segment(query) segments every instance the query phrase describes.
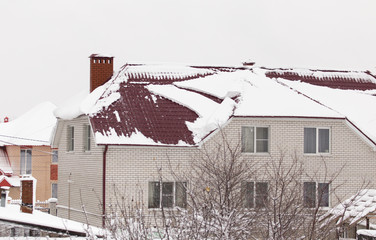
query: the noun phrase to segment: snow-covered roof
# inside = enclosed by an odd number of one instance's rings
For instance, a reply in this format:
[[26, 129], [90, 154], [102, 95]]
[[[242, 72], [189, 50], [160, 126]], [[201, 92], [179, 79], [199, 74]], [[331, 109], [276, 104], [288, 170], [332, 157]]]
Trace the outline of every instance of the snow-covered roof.
[[[196, 146], [209, 134], [233, 117], [298, 117], [348, 119], [375, 143], [376, 139], [376, 116], [364, 107], [376, 106], [376, 78], [368, 72], [364, 72], [288, 69], [289, 70], [248, 67], [227, 67], [197, 66], [126, 64], [106, 83], [94, 91], [82, 101], [73, 108], [72, 106], [58, 109], [55, 113], [60, 118], [71, 119], [85, 113], [89, 116], [95, 135], [97, 144], [165, 145], [170, 146]], [[327, 84], [328, 81], [347, 83], [346, 91], [339, 88], [334, 84]], [[350, 104], [341, 104], [341, 102], [352, 102], [359, 107], [354, 107]]]
[[7, 154], [5, 149], [2, 147], [0, 147], [0, 174], [1, 176], [1, 172], [2, 173], [6, 175], [12, 175], [13, 173], [13, 171], [10, 165], [10, 162]]
[[371, 215], [376, 216], [376, 189], [363, 189], [353, 196], [347, 199], [333, 208], [326, 214], [321, 218], [327, 220], [322, 223], [325, 224], [329, 222], [336, 221], [336, 225], [342, 224], [344, 221], [350, 225], [356, 224], [364, 218]]
[[2, 175], [0, 177], [0, 182], [1, 184], [4, 180], [5, 181], [11, 185], [13, 187], [20, 187], [20, 180], [19, 176], [12, 176], [10, 177]]
[[21, 116], [7, 123], [0, 123], [0, 146], [9, 145], [50, 145], [50, 140], [52, 136], [56, 123], [56, 118], [53, 113], [56, 107], [55, 105], [49, 102], [45, 102], [36, 106]]
[[88, 230], [89, 231], [98, 236], [103, 236], [103, 230], [92, 226], [88, 226], [85, 224], [62, 218], [55, 216], [36, 210], [34, 210], [32, 214], [28, 213], [24, 213], [20, 212], [20, 207], [16, 205], [8, 205], [5, 207], [0, 207], [0, 220], [19, 223], [29, 225], [38, 226], [60, 230], [63, 232], [72, 232], [81, 233], [85, 234]]

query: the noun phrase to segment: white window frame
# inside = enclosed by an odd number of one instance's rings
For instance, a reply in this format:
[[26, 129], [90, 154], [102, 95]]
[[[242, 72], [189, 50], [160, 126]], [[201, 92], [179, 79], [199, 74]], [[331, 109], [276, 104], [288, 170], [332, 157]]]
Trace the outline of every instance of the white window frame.
[[[242, 153], [251, 154], [269, 154], [270, 152], [270, 135], [271, 137], [270, 130], [270, 126], [242, 126], [241, 129], [241, 151]], [[253, 151], [244, 151], [243, 148], [243, 135], [242, 137], [243, 128], [253, 128]], [[257, 129], [260, 128], [266, 128], [268, 131], [268, 138], [266, 139], [257, 139]], [[267, 140], [267, 151], [263, 152], [258, 152], [257, 149], [257, 144], [258, 140], [264, 141]]]
[[[304, 127], [303, 132], [303, 153], [306, 155], [327, 155], [331, 154], [331, 128], [329, 127]], [[316, 137], [315, 142], [316, 140], [316, 146], [315, 153], [306, 153], [304, 147], [305, 142], [304, 129], [306, 129], [307, 128], [311, 128], [316, 130]], [[328, 130], [329, 134], [328, 138], [329, 144], [328, 148], [328, 152], [319, 152], [319, 130], [320, 130], [323, 129]]]
[[[162, 208], [163, 195], [164, 196], [168, 196], [168, 195], [163, 193], [163, 183], [173, 183], [173, 192], [171, 195], [173, 200], [172, 205], [172, 207], [163, 207], [164, 208], [170, 209], [179, 207], [180, 206], [176, 206], [176, 197], [177, 199], [176, 193], [177, 195], [176, 189], [177, 183], [183, 183], [185, 186], [185, 188], [187, 187], [187, 181], [149, 181], [148, 184], [148, 196], [150, 193], [149, 184], [154, 183], [159, 183], [159, 206], [155, 207], [150, 207], [149, 196], [148, 199], [148, 209], [160, 209]], [[186, 195], [185, 200], [185, 205], [187, 205], [187, 189], [184, 190]]]
[[[31, 175], [32, 173], [32, 150], [30, 149], [21, 149], [20, 152], [20, 175]], [[28, 164], [27, 157], [27, 153], [31, 154], [30, 155], [30, 164]], [[24, 158], [22, 158], [22, 152], [24, 152]], [[21, 167], [24, 166], [24, 169]], [[23, 161], [23, 165], [22, 163]]]
[[319, 184], [328, 184], [328, 197], [327, 202], [328, 200], [328, 206], [319, 206], [319, 208], [326, 209], [324, 208], [329, 208], [331, 206], [330, 201], [331, 203], [331, 198], [330, 194], [331, 188], [331, 184], [329, 183], [323, 182], [307, 181], [303, 183], [303, 200], [304, 205], [306, 204], [304, 198], [304, 183], [315, 183], [315, 195], [316, 193], [315, 202], [315, 206], [311, 207], [306, 207], [309, 208], [316, 208], [319, 203], [319, 199], [320, 195], [319, 190]]

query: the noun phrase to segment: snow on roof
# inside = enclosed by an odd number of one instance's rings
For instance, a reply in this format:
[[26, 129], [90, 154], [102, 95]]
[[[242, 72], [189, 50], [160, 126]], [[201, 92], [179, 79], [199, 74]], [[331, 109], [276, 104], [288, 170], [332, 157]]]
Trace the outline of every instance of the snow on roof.
[[4, 173], [6, 175], [12, 175], [13, 173], [13, 171], [10, 165], [9, 159], [7, 154], [4, 148], [0, 147], [0, 174], [1, 172]]
[[8, 177], [3, 175], [1, 176], [0, 177], [0, 183], [4, 180], [6, 180], [11, 186], [16, 187], [20, 187], [21, 183], [20, 185], [20, 180], [19, 176], [14, 176]]
[[57, 229], [62, 229], [60, 230], [67, 231], [85, 233], [87, 229], [90, 229], [94, 234], [99, 236], [103, 235], [102, 229], [97, 228], [92, 226], [88, 226], [85, 224], [70, 220], [51, 215], [37, 210], [34, 210], [32, 214], [20, 212], [20, 207], [16, 205], [8, 205], [5, 207], [0, 207], [0, 219], [7, 221], [12, 221], [20, 223], [35, 225]]
[[355, 224], [360, 221], [368, 215], [376, 215], [376, 189], [363, 189], [353, 196], [347, 199], [330, 210], [322, 218], [328, 219], [323, 223], [325, 224], [329, 222], [336, 221], [337, 225], [341, 224], [346, 221], [349, 225]]
[[89, 56], [90, 58], [93, 57], [102, 57], [109, 58], [113, 58], [113, 55], [111, 54], [97, 53], [99, 54], [92, 54]]
[[370, 237], [376, 237], [376, 230], [371, 230], [363, 229], [359, 229], [361, 230], [357, 230], [357, 235], [369, 236]]
[[[376, 79], [367, 72], [362, 72], [314, 70], [306, 70], [200, 66], [125, 64], [110, 80], [87, 96], [83, 97], [69, 108], [55, 110], [56, 116], [65, 119], [71, 119], [83, 114], [88, 114], [96, 137], [96, 144], [122, 144], [184, 146], [195, 146], [208, 134], [225, 123], [233, 116], [270, 117], [285, 117], [348, 118], [368, 136], [375, 140], [376, 133], [375, 114], [363, 108], [365, 101], [375, 106]], [[345, 91], [338, 89], [333, 89], [334, 85], [327, 84], [326, 80], [330, 81], [351, 82], [347, 89], [363, 84], [367, 84], [366, 91], [352, 90]], [[300, 79], [306, 82], [315, 79], [309, 84], [296, 81]], [[294, 76], [291, 82], [287, 76]], [[328, 85], [333, 88], [322, 87]], [[349, 104], [340, 104], [345, 102]]]
[[374, 111], [376, 104], [376, 96], [367, 93], [367, 92], [356, 90], [345, 90], [318, 86], [298, 81], [292, 81], [281, 79], [277, 80], [300, 92], [307, 95], [325, 105], [335, 110], [345, 116], [375, 142], [376, 142], [376, 111]]
[[56, 108], [56, 106], [50, 102], [45, 102], [36, 106], [21, 116], [16, 119], [7, 123], [0, 123], [0, 146], [9, 145], [50, 145], [50, 139], [53, 133], [56, 123], [56, 118], [53, 113]]
[[320, 86], [325, 86], [333, 88], [344, 89], [357, 89], [359, 90], [376, 89], [376, 79], [374, 75], [372, 75], [370, 71], [353, 71], [323, 70], [301, 69], [267, 69], [265, 73], [267, 77], [274, 78], [283, 78], [289, 80], [297, 80]]

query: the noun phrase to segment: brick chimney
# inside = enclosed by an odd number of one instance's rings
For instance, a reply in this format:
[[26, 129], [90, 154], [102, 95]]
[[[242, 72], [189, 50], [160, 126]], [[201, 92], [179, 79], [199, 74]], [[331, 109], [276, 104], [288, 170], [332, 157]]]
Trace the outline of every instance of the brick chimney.
[[113, 58], [115, 57], [98, 54], [93, 54], [89, 57], [90, 59], [90, 92], [91, 92], [99, 86], [103, 85], [106, 82], [110, 79], [113, 74]]

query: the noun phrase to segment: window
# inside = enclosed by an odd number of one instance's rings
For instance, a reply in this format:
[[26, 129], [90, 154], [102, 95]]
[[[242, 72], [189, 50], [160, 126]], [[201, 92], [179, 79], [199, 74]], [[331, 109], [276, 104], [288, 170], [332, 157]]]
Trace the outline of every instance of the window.
[[269, 128], [267, 127], [252, 127], [244, 126], [241, 128], [242, 140], [242, 152], [257, 153], [266, 153], [270, 150], [268, 148], [269, 146]]
[[74, 127], [72, 126], [68, 126], [68, 131], [67, 135], [68, 143], [68, 151], [74, 151]]
[[304, 153], [329, 153], [329, 149], [330, 141], [329, 143], [330, 136], [330, 132], [329, 128], [304, 128]]
[[31, 174], [32, 172], [32, 152], [29, 148], [28, 150], [21, 150], [20, 153], [21, 157], [20, 158], [20, 174], [22, 175], [27, 174]]
[[243, 202], [243, 206], [246, 208], [262, 208], [266, 207], [267, 202], [268, 198], [268, 183], [266, 182], [244, 182], [242, 185]]
[[329, 183], [324, 183], [308, 182], [304, 182], [303, 189], [304, 206], [309, 208], [313, 208], [317, 206], [317, 203], [319, 207], [329, 207]]
[[84, 150], [86, 151], [90, 151], [91, 149], [91, 130], [90, 125], [85, 125], [84, 128]]
[[58, 163], [58, 151], [57, 150], [53, 150], [52, 153], [52, 163]]
[[148, 208], [168, 208], [177, 207], [186, 208], [187, 200], [186, 192], [187, 184], [186, 182], [149, 182], [148, 197]]
[[52, 183], [51, 188], [51, 196], [52, 198], [56, 198], [58, 197], [57, 192], [58, 188], [58, 184], [56, 183]]

